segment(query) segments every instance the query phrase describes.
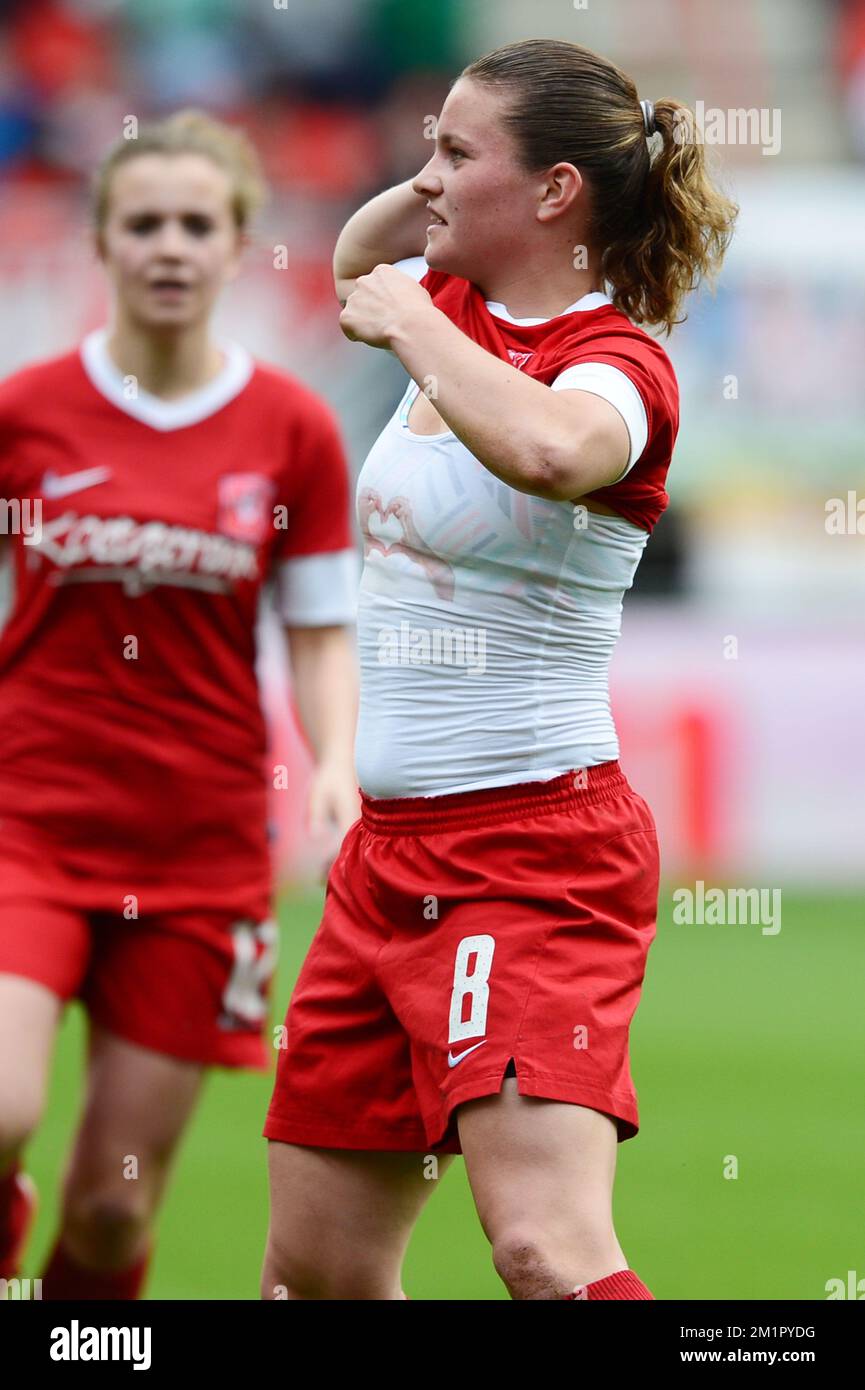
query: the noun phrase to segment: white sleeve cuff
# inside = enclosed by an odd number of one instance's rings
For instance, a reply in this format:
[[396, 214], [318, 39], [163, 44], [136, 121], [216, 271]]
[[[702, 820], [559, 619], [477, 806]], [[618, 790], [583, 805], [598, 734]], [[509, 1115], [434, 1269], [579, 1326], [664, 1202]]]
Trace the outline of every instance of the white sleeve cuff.
[[595, 363], [580, 363], [565, 369], [551, 384], [553, 390], [578, 389], [600, 396], [616, 408], [625, 422], [630, 437], [630, 452], [627, 466], [616, 482], [624, 478], [643, 453], [648, 439], [648, 422], [645, 407], [640, 393], [625, 372], [609, 364]]
[[281, 619], [285, 624], [309, 627], [352, 624], [356, 621], [358, 588], [360, 575], [360, 557], [355, 549], [292, 558], [278, 562], [276, 571], [277, 605]]
[[419, 283], [428, 271], [429, 266], [423, 256], [418, 256], [401, 260], [394, 263], [394, 268], [400, 270], [409, 275]]

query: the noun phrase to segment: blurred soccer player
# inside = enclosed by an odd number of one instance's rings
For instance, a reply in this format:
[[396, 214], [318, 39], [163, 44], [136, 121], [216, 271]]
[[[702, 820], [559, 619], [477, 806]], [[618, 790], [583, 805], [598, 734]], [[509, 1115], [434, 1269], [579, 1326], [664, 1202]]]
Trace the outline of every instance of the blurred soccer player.
[[240, 344], [214, 339], [210, 319], [220, 290], [238, 271], [248, 222], [264, 191], [253, 152], [240, 133], [197, 112], [182, 112], [117, 143], [99, 172], [95, 190], [96, 240], [114, 295], [113, 321], [63, 357], [21, 370], [0, 387], [0, 494], [42, 503], [42, 527], [14, 544], [14, 598], [0, 647], [0, 1277], [13, 1275], [32, 1209], [32, 1186], [20, 1170], [20, 1154], [39, 1119], [52, 1046], [64, 1001], [78, 995], [89, 1013], [86, 1103], [64, 1184], [62, 1227], [42, 1283], [44, 1298], [132, 1298], [141, 1290], [156, 1212], [177, 1145], [209, 1066], [267, 1068], [270, 1052], [262, 1038], [278, 933], [270, 914], [271, 871], [266, 822], [265, 732], [254, 670], [256, 612], [264, 583], [272, 581], [288, 635], [298, 707], [317, 760], [309, 811], [314, 824], [344, 832], [360, 812], [352, 753], [356, 708], [354, 624], [357, 559], [351, 536], [348, 471], [335, 419], [321, 400], [293, 377], [254, 361]]
[[633, 81], [606, 60], [567, 42], [534, 40], [503, 47], [468, 67], [446, 97], [431, 159], [414, 180], [376, 197], [349, 221], [337, 244], [333, 268], [347, 336], [395, 353], [414, 380], [365, 462], [357, 492], [366, 550], [358, 618], [362, 677], [356, 757], [363, 809], [331, 870], [323, 919], [293, 994], [267, 1125], [273, 1212], [262, 1282], [263, 1297], [400, 1299], [402, 1259], [415, 1221], [434, 1184], [422, 1155], [461, 1153], [497, 1271], [514, 1299], [651, 1299], [616, 1237], [611, 1212], [616, 1145], [639, 1131], [627, 1040], [655, 927], [660, 866], [652, 813], [621, 772], [606, 680], [623, 601], [652, 528], [668, 502], [664, 486], [678, 425], [678, 390], [668, 355], [638, 324], [671, 326], [686, 292], [721, 263], [737, 209], [711, 184], [678, 102], [640, 103]]

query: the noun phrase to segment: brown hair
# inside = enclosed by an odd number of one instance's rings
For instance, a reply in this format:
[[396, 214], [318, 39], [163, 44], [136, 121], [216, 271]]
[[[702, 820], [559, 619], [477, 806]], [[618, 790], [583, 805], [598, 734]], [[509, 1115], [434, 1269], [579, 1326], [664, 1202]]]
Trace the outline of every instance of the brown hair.
[[585, 176], [590, 199], [589, 236], [602, 253], [602, 272], [616, 306], [636, 323], [663, 325], [666, 333], [685, 318], [678, 316], [684, 298], [704, 277], [711, 282], [721, 265], [739, 209], [709, 178], [702, 144], [694, 141], [694, 117], [689, 108], [669, 98], [654, 102], [654, 120], [662, 143], [652, 158], [636, 87], [631, 78], [608, 60], [583, 47], [566, 41], [531, 39], [500, 47], [466, 67], [460, 75], [502, 90], [510, 97], [504, 120], [517, 146], [519, 162], [531, 174], [566, 160]]
[[231, 205], [236, 226], [242, 230], [266, 200], [268, 190], [255, 149], [244, 133], [196, 109], [186, 108], [162, 119], [144, 124], [135, 138], [119, 138], [109, 150], [96, 171], [92, 193], [92, 210], [96, 228], [101, 231], [107, 217], [112, 176], [119, 166], [138, 156], [148, 154], [198, 154], [206, 157], [230, 176], [232, 183]]

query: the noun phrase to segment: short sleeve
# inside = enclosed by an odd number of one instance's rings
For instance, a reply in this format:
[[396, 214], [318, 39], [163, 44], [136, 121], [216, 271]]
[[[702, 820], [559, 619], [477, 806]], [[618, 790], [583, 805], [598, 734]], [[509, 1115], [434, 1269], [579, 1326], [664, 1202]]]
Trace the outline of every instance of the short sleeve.
[[553, 390], [579, 389], [601, 397], [609, 402], [621, 415], [628, 430], [630, 445], [627, 467], [616, 481], [621, 481], [642, 455], [648, 440], [648, 417], [642, 396], [628, 375], [620, 369], [606, 363], [582, 362], [567, 368], [550, 383]]
[[344, 625], [356, 621], [360, 560], [351, 529], [349, 468], [337, 422], [323, 400], [310, 396], [295, 428], [283, 485], [276, 499], [274, 517], [277, 530], [274, 567], [279, 614], [286, 624], [300, 626]]

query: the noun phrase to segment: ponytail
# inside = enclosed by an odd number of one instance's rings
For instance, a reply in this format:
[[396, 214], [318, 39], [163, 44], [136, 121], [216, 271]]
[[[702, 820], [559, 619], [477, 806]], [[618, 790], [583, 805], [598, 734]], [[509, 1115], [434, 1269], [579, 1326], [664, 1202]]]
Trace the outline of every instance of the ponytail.
[[693, 113], [685, 106], [668, 98], [654, 103], [655, 142], [661, 144], [651, 161], [634, 229], [615, 235], [606, 247], [602, 263], [604, 276], [613, 289], [613, 303], [636, 323], [662, 324], [666, 333], [685, 318], [681, 311], [684, 299], [703, 280], [713, 284], [731, 238], [738, 209], [713, 183], [706, 166], [704, 146], [695, 139]]

